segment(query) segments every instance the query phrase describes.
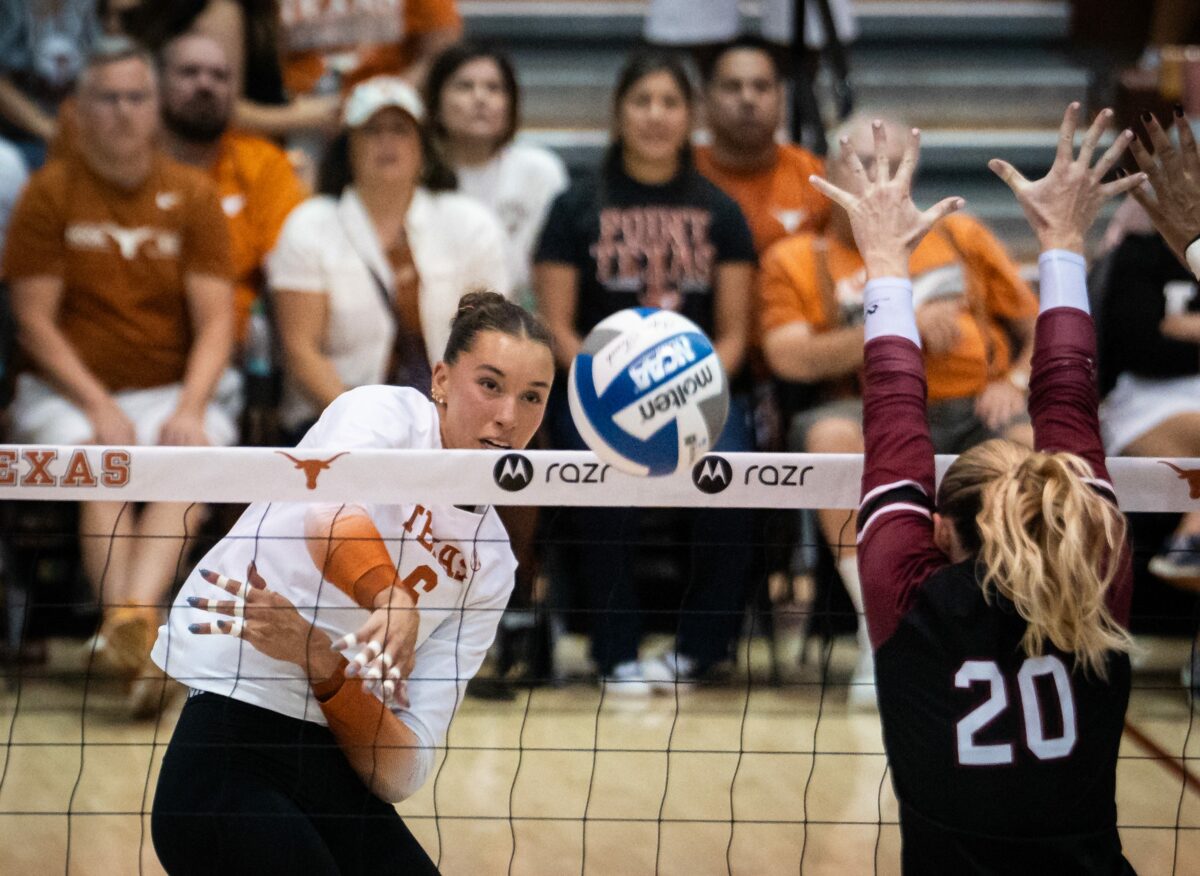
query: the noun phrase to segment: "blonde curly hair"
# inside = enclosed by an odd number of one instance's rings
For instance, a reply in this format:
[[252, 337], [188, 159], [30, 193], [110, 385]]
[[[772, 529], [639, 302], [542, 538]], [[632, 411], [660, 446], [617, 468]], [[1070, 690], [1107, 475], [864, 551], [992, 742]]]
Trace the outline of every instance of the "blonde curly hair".
[[1037, 452], [1000, 439], [984, 442], [959, 456], [947, 472], [938, 490], [937, 509], [951, 521], [964, 548], [976, 558], [980, 586], [989, 602], [994, 591], [1008, 599], [1028, 625], [1021, 644], [1031, 657], [1043, 654], [1047, 641], [1062, 652], [1074, 654], [1076, 668], [1106, 680], [1108, 652], [1129, 652], [1133, 646], [1129, 633], [1114, 619], [1107, 605], [1107, 594], [1121, 566], [1126, 530], [1126, 520], [1114, 504], [1098, 494], [1086, 481], [1093, 474], [1085, 461], [1074, 454]]

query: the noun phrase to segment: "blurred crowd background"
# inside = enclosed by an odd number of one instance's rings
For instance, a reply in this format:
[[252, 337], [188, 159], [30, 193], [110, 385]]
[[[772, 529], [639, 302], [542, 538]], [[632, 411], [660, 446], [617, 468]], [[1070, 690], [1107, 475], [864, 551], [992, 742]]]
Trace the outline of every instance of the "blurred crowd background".
[[[647, 2], [412, 0], [0, 0], [0, 346], [4, 441], [31, 444], [293, 445], [339, 392], [382, 381], [427, 389], [459, 296], [478, 288], [496, 289], [544, 315], [565, 370], [591, 326], [624, 306], [649, 305], [682, 311], [711, 335], [735, 392], [720, 450], [861, 451], [862, 266], [846, 221], [807, 182], [833, 150], [853, 149], [870, 162], [869, 120], [882, 117], [897, 150], [908, 126], [924, 129], [918, 199], [964, 194], [969, 213], [946, 220], [917, 250], [912, 265], [930, 388], [930, 422], [939, 452], [956, 453], [992, 436], [1031, 441], [1025, 406], [1036, 301], [1035, 241], [985, 159], [1002, 154], [1031, 176], [1048, 167], [1063, 106], [1078, 99], [1089, 114], [1112, 105], [1120, 128], [1200, 119], [1200, 6], [1191, 0], [1011, 0], [876, 2], [869, 0], [651, 0]], [[589, 633], [594, 669], [628, 695], [671, 689], [676, 678], [720, 680], [750, 612], [802, 606], [809, 633], [853, 632], [860, 604], [852, 520], [843, 512], [506, 508], [503, 515], [521, 564], [518, 590], [496, 649], [492, 680], [552, 681], [553, 636], [566, 627]], [[6, 660], [38, 662], [50, 633], [90, 634], [115, 671], [144, 679], [150, 645], [187, 553], [230, 522], [228, 508], [8, 503], [2, 509]], [[1132, 200], [1117, 207], [1091, 251], [1104, 434], [1110, 455], [1200, 458], [1200, 295]], [[1139, 516], [1135, 628], [1191, 636], [1200, 577], [1200, 514]], [[554, 392], [538, 447], [582, 449], [561, 390]], [[851, 698], [874, 701], [869, 647], [863, 646]], [[676, 647], [648, 655], [639, 646], [647, 628], [676, 633]], [[142, 715], [156, 703], [131, 685], [130, 712]], [[58, 476], [84, 486], [96, 473], [72, 468]], [[479, 679], [474, 690], [501, 696], [505, 687]]]

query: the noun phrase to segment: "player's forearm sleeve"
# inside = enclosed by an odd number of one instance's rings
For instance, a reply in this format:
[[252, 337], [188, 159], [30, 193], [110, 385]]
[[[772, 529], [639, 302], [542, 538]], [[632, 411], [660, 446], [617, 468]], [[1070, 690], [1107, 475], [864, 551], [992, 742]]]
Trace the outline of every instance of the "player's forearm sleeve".
[[1080, 254], [1062, 250], [1047, 250], [1039, 256], [1040, 294], [1040, 313], [1058, 307], [1071, 307], [1090, 314], [1090, 309], [1087, 290], [1086, 261]]
[[868, 282], [864, 291], [865, 341], [887, 336], [899, 336], [909, 340], [919, 347], [921, 346], [913, 309], [913, 297], [911, 281], [901, 278], [877, 278]]
[[[364, 752], [374, 752], [381, 741], [397, 740], [390, 748], [399, 750], [401, 740], [416, 736], [405, 728], [403, 722], [376, 697], [365, 690], [361, 679], [345, 679], [343, 664], [329, 680], [312, 685], [312, 690], [331, 731], [353, 766]], [[407, 798], [420, 787], [427, 774], [432, 753], [414, 743], [408, 751], [384, 751], [389, 767], [398, 768], [405, 774], [388, 777], [388, 785], [396, 789], [398, 797]], [[396, 754], [407, 755], [397, 759]]]
[[313, 508], [306, 516], [305, 524], [306, 546], [315, 565], [324, 578], [347, 594], [360, 606], [373, 610], [375, 599], [381, 591], [397, 583], [395, 566], [378, 530], [370, 518], [362, 513], [345, 513], [338, 509]]

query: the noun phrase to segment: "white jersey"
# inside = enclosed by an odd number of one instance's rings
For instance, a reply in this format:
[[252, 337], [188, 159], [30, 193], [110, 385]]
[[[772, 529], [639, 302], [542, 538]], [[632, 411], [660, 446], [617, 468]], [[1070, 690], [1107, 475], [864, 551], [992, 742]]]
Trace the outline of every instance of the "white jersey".
[[[231, 697], [298, 719], [327, 724], [301, 667], [270, 658], [239, 638], [188, 633], [189, 624], [212, 620], [212, 615], [187, 605], [187, 596], [229, 600], [229, 593], [201, 579], [198, 569], [208, 569], [243, 582], [252, 559], [268, 587], [290, 600], [300, 613], [335, 640], [359, 628], [370, 614], [323, 577], [304, 543], [306, 515], [348, 509], [369, 515], [383, 538], [402, 579], [416, 572], [420, 579], [420, 619], [414, 667], [408, 683], [409, 708], [392, 710], [416, 734], [422, 748], [421, 776], [432, 766], [434, 747], [442, 744], [468, 680], [476, 673], [490, 645], [513, 586], [516, 563], [503, 526], [490, 506], [480, 513], [451, 506], [427, 507], [399, 496], [396, 504], [335, 506], [294, 503], [257, 503], [249, 507], [224, 539], [211, 549], [185, 582], [154, 647], [151, 659], [168, 674], [189, 687]], [[436, 449], [441, 447], [436, 408], [415, 389], [369, 385], [348, 391], [333, 401], [297, 448], [296, 456], [305, 457], [304, 449], [406, 448]]]
[[532, 292], [531, 267], [537, 240], [554, 198], [568, 187], [569, 178], [565, 167], [557, 155], [544, 149], [522, 144], [512, 143], [505, 146], [485, 164], [457, 167], [458, 190], [491, 208], [498, 217], [507, 235], [509, 273], [515, 300], [523, 302]]

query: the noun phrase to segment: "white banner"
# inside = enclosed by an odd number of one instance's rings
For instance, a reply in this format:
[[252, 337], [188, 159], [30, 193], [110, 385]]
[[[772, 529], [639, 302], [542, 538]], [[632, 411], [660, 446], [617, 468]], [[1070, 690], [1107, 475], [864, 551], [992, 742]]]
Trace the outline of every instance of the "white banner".
[[[245, 503], [265, 501], [378, 502], [419, 501], [423, 503], [570, 506], [852, 508], [858, 505], [862, 462], [861, 455], [731, 453], [706, 455], [691, 471], [658, 478], [629, 476], [599, 461], [591, 453], [536, 451], [519, 452], [308, 449], [135, 447], [125, 448], [0, 445], [0, 500], [151, 501]], [[1200, 459], [1112, 458], [1108, 463], [1124, 511], [1200, 511]], [[954, 457], [938, 456], [939, 477]]]

